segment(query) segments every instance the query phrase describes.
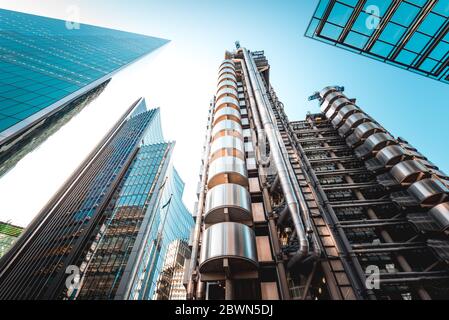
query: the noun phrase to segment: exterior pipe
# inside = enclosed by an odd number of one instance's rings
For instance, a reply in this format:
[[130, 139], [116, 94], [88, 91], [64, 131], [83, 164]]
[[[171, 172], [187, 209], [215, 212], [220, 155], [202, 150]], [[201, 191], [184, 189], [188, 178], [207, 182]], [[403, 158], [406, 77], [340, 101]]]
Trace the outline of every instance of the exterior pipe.
[[279, 184], [279, 176], [276, 176], [276, 177], [272, 184], [271, 185], [270, 189], [270, 193], [274, 193]]
[[299, 249], [294, 258], [299, 261], [305, 258], [309, 252], [309, 244], [303, 223], [299, 211], [299, 205], [292, 187], [292, 182], [289, 177], [287, 167], [282, 156], [282, 153], [276, 136], [275, 129], [268, 110], [268, 106], [264, 101], [260, 83], [257, 77], [258, 75], [254, 67], [254, 61], [249, 55], [246, 49], [242, 48], [245, 60], [247, 63], [248, 71], [251, 82], [255, 85], [254, 92], [255, 99], [257, 103], [261, 119], [270, 147], [274, 163], [277, 169], [282, 189], [285, 195], [286, 201], [290, 211], [299, 242]]
[[[280, 148], [284, 156], [281, 158], [285, 161], [284, 164], [287, 169], [290, 178], [291, 186], [293, 189], [297, 198], [301, 215], [306, 227], [306, 234], [310, 234], [313, 246], [313, 253], [312, 258], [316, 259], [321, 256], [321, 247], [316, 235], [313, 230], [310, 211], [306, 204], [306, 201], [299, 185], [292, 167], [286, 163], [288, 157], [288, 153], [284, 144], [280, 144]], [[304, 257], [300, 254], [296, 254], [288, 263], [287, 268], [291, 269], [295, 267], [297, 263], [300, 263]], [[267, 109], [272, 122], [273, 124], [277, 121], [272, 108], [268, 107]], [[268, 96], [267, 90], [262, 90], [260, 91], [265, 93], [262, 96], [265, 102], [265, 106], [269, 106], [270, 102]], [[258, 84], [260, 89], [264, 88], [264, 83], [258, 72], [257, 74], [259, 83]], [[277, 136], [277, 141], [282, 141], [282, 137], [278, 129], [274, 131]], [[255, 71], [258, 68], [252, 58], [251, 62]], [[270, 95], [272, 90], [270, 86]], [[286, 125], [289, 126], [288, 120]]]
[[284, 226], [287, 220], [288, 214], [290, 213], [289, 211], [289, 207], [286, 205], [281, 211], [279, 214], [278, 223], [279, 225]]
[[[256, 107], [256, 103], [253, 92], [253, 88], [249, 76], [248, 77], [247, 65], [244, 59], [240, 59], [244, 76], [244, 78], [248, 80], [246, 83], [248, 96], [251, 108], [252, 114], [256, 128], [257, 135], [256, 144], [258, 146], [260, 145], [259, 140], [263, 138], [262, 126], [260, 118], [259, 113]], [[268, 166], [270, 160], [269, 157], [263, 160], [260, 152], [260, 148], [256, 148], [258, 157], [259, 164], [263, 166]]]
[[[300, 207], [300, 211], [303, 217], [303, 221], [305, 221], [306, 229], [308, 234], [311, 234], [311, 238], [313, 247], [313, 258], [318, 259], [321, 255], [321, 247], [316, 234], [313, 229], [311, 218], [311, 214], [309, 209], [306, 204], [307, 202], [303, 194], [298, 182], [296, 178], [293, 178], [292, 181], [293, 187], [299, 200]], [[287, 267], [290, 269], [294, 267], [298, 263], [302, 260], [295, 256], [289, 262]], [[284, 113], [279, 113], [279, 116], [285, 115], [282, 119], [284, 123], [291, 132], [292, 130], [291, 126]], [[291, 166], [287, 166], [291, 177], [295, 177], [295, 174]], [[286, 157], [288, 157], [288, 153], [284, 144], [282, 144], [281, 148]], [[276, 121], [275, 115], [270, 107], [270, 113], [272, 117], [273, 121]], [[279, 131], [277, 131], [279, 141], [283, 140]], [[296, 145], [295, 137], [293, 137], [292, 145]], [[270, 92], [271, 94], [275, 91], [270, 87]], [[281, 217], [281, 223], [284, 221], [285, 217]], [[267, 96], [266, 98], [266, 102], [269, 103]], [[275, 96], [272, 100], [277, 100]], [[279, 107], [277, 104], [276, 106], [278, 109]]]
[[[197, 259], [199, 248], [199, 243], [201, 235], [202, 218], [205, 200], [206, 188], [207, 181], [208, 159], [209, 156], [211, 143], [210, 144], [212, 129], [212, 112], [215, 107], [215, 97], [214, 102], [210, 109], [208, 127], [206, 139], [206, 147], [204, 157], [204, 163], [202, 173], [201, 182], [201, 186], [199, 198], [198, 206], [196, 214], [196, 220], [194, 232], [194, 237], [192, 247], [191, 259], [189, 268], [188, 273], [190, 277], [187, 288], [187, 299], [192, 300], [194, 296], [195, 286], [193, 278], [193, 273], [196, 268], [197, 264]], [[202, 297], [202, 290], [205, 288], [199, 283], [198, 285], [199, 297]]]

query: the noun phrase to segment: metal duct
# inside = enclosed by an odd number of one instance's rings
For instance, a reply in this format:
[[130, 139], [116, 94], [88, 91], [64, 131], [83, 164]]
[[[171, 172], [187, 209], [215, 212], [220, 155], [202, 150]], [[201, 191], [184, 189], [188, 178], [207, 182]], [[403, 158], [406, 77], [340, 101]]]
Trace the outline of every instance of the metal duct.
[[287, 167], [284, 161], [275, 131], [275, 127], [270, 118], [270, 115], [268, 110], [269, 106], [264, 101], [263, 96], [262, 87], [258, 79], [259, 74], [255, 69], [255, 64], [253, 60], [250, 56], [247, 50], [243, 47], [243, 51], [248, 70], [249, 77], [253, 85], [254, 94], [257, 104], [264, 130], [270, 145], [270, 148], [274, 163], [277, 169], [282, 189], [285, 196], [287, 205], [290, 211], [299, 242], [299, 249], [295, 259], [299, 261], [306, 257], [309, 251], [309, 244], [302, 219], [300, 214], [299, 203], [295, 195], [288, 173]]

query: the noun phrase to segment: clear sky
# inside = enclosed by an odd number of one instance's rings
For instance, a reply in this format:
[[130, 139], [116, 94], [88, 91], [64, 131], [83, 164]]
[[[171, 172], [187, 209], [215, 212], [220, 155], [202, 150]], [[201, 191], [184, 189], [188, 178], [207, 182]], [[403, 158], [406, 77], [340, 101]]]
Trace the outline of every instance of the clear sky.
[[[229, 0], [225, 1], [211, 0], [44, 0], [0, 0], [0, 7], [20, 11], [53, 17], [67, 19], [70, 5], [79, 8], [81, 22], [171, 39], [171, 43], [156, 54], [152, 62], [150, 79], [141, 85], [140, 93], [148, 98], [149, 106], [161, 106], [163, 128], [166, 138], [177, 141], [175, 157], [175, 164], [186, 183], [185, 202], [189, 208], [193, 208], [208, 104], [215, 91], [217, 69], [226, 49], [232, 50], [237, 39], [250, 50], [264, 50], [272, 66], [271, 81], [284, 105], [290, 120], [301, 120], [307, 111], [318, 112], [317, 102], [307, 102], [308, 95], [329, 85], [344, 85], [348, 96], [357, 98], [360, 106], [394, 134], [405, 138], [444, 171], [449, 172], [447, 141], [449, 137], [449, 85], [403, 70], [303, 37], [318, 0]], [[0, 219], [8, 219], [24, 225], [45, 202], [43, 193], [32, 201], [23, 203], [23, 194], [16, 196], [16, 191], [23, 190], [24, 177], [12, 171], [0, 185], [1, 198], [8, 193], [8, 198], [0, 202]], [[26, 158], [27, 173], [31, 174], [48, 154], [44, 146]], [[62, 180], [48, 181], [47, 195], [52, 194]], [[26, 181], [33, 181], [33, 176], [28, 176]]]

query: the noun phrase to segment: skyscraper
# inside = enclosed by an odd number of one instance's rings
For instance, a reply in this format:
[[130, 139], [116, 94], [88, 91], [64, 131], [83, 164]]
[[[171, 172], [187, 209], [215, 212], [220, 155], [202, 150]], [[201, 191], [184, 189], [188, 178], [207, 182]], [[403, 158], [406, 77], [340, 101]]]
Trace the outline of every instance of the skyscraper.
[[10, 249], [22, 232], [23, 228], [9, 224], [9, 223], [0, 222], [0, 258]]
[[237, 51], [226, 53], [226, 59], [219, 68], [217, 92], [210, 109], [193, 239], [191, 260], [186, 269], [189, 280], [186, 284], [188, 299], [271, 299], [296, 300], [331, 299], [335, 300], [374, 299], [440, 299], [449, 297], [449, 235], [449, 177], [402, 138], [396, 138], [342, 93], [343, 87], [329, 87], [315, 94], [320, 101], [322, 113], [308, 115], [306, 120], [291, 122], [285, 114], [284, 107], [270, 83], [270, 66], [262, 51], [251, 52], [237, 44]]
[[104, 90], [112, 76], [120, 70], [165, 44], [167, 40], [83, 24], [70, 23], [65, 21], [0, 9], [0, 176], [17, 163], [22, 157], [35, 148], [93, 100]]
[[[140, 287], [135, 289], [137, 283], [147, 286], [147, 279], [141, 282], [139, 270], [148, 268], [148, 262], [145, 257], [147, 247], [153, 245], [158, 228], [165, 229], [160, 222], [165, 216], [168, 208], [167, 192], [178, 198], [177, 190], [169, 189], [167, 180], [174, 179], [170, 160], [174, 144], [163, 142], [160, 122], [159, 109], [147, 110], [143, 99], [138, 99], [127, 111], [29, 226], [16, 244], [0, 261], [0, 299], [131, 299], [131, 294], [140, 293]], [[188, 237], [190, 213], [179, 210], [173, 205], [171, 210], [174, 217], [164, 219], [176, 219], [178, 224], [170, 239]]]
[[364, 0], [352, 1], [320, 0], [309, 25], [306, 36], [376, 59], [449, 84], [449, 2], [445, 0], [430, 0], [420, 1], [392, 0], [370, 1]]

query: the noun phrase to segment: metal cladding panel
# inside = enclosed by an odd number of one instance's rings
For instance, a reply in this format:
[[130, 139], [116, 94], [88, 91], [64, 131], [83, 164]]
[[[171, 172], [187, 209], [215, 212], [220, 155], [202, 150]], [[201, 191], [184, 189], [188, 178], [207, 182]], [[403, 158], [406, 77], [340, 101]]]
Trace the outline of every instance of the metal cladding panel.
[[213, 154], [218, 151], [222, 149], [236, 149], [242, 152], [243, 153], [245, 152], [244, 145], [243, 141], [239, 138], [234, 137], [230, 136], [226, 136], [216, 139], [212, 144], [210, 149], [210, 154]]
[[236, 66], [235, 65], [234, 61], [229, 59], [224, 59], [219, 68], [220, 69], [224, 66], [222, 65], [229, 64], [232, 66]]
[[433, 217], [437, 222], [440, 227], [444, 230], [449, 229], [449, 202], [445, 202], [438, 205], [429, 210], [429, 215]]
[[219, 120], [221, 116], [222, 117], [227, 116], [232, 116], [239, 119], [241, 116], [240, 112], [238, 111], [234, 108], [228, 107], [226, 107], [222, 108], [215, 112], [214, 119], [215, 122]]
[[330, 86], [323, 89], [319, 92], [319, 95], [321, 99], [327, 99], [328, 101], [328, 95], [330, 95], [332, 93], [338, 92], [337, 88], [332, 86]]
[[237, 108], [239, 108], [239, 103], [237, 99], [233, 97], [229, 96], [225, 96], [217, 100], [215, 106], [215, 110], [217, 110], [223, 105], [232, 105], [236, 107]]
[[215, 125], [212, 131], [212, 137], [214, 137], [219, 133], [223, 131], [231, 132], [235, 132], [239, 136], [243, 137], [243, 130], [241, 124], [237, 122], [232, 119], [228, 119], [219, 122]]
[[237, 92], [237, 85], [234, 81], [226, 79], [223, 79], [217, 86], [218, 90], [222, 88], [223, 87], [230, 87], [234, 88]]
[[342, 124], [338, 131], [341, 135], [345, 136], [350, 133], [352, 129], [356, 127], [360, 124], [364, 122], [371, 121], [370, 117], [363, 113], [357, 113], [348, 117], [346, 121]]
[[390, 174], [394, 177], [397, 182], [401, 184], [410, 183], [416, 182], [424, 177], [429, 176], [429, 172], [427, 168], [423, 164], [416, 160], [408, 160], [399, 163], [392, 168]]
[[218, 80], [218, 84], [219, 86], [221, 82], [226, 81], [232, 81], [236, 83], [237, 83], [237, 80], [235, 74], [232, 74], [226, 73], [219, 76]]
[[332, 123], [336, 128], [340, 127], [349, 116], [357, 112], [361, 112], [359, 108], [354, 105], [350, 104], [352, 105], [347, 105], [345, 106], [340, 110], [332, 121]]
[[223, 96], [230, 96], [235, 98], [238, 97], [238, 93], [235, 87], [228, 88], [224, 87], [222, 87], [222, 88], [218, 90], [216, 96], [219, 98]]
[[229, 73], [227, 74], [235, 75], [235, 70], [232, 68], [224, 68], [222, 69], [221, 69], [219, 73], [219, 77], [220, 77], [224, 74]]
[[386, 166], [390, 166], [395, 164], [401, 161], [406, 157], [408, 157], [406, 150], [399, 145], [392, 145], [384, 148], [377, 153], [376, 157], [382, 165]]
[[324, 99], [321, 106], [321, 111], [324, 113], [326, 113], [335, 100], [342, 98], [346, 98], [345, 97], [341, 92], [337, 91], [336, 92], [335, 89], [328, 92], [331, 92], [327, 94]]
[[342, 108], [347, 105], [352, 104], [352, 102], [348, 99], [345, 97], [341, 97], [331, 104], [331, 105], [325, 113], [326, 117], [331, 120], [335, 117], [337, 112]]
[[200, 259], [200, 273], [224, 272], [223, 262], [225, 258], [229, 259], [230, 268], [240, 271], [250, 271], [258, 269], [257, 253], [255, 235], [252, 229], [242, 224], [230, 222], [224, 222], [212, 226], [205, 230], [202, 241]]
[[219, 68], [219, 72], [220, 71], [223, 69], [228, 68], [236, 70], [235, 69], [235, 65], [232, 63], [228, 62], [224, 62]]
[[408, 191], [418, 202], [421, 206], [435, 205], [440, 203], [446, 199], [449, 192], [449, 188], [440, 181], [432, 178], [433, 179], [425, 179], [417, 182], [413, 184], [409, 187]]
[[251, 219], [251, 201], [249, 191], [244, 187], [237, 184], [226, 183], [218, 185], [209, 190], [206, 196], [205, 207], [205, 221], [208, 223], [214, 223], [221, 222], [226, 220], [225, 211], [228, 211], [229, 217], [232, 221], [247, 221]]
[[[208, 186], [210, 187], [222, 183], [226, 180], [231, 183], [235, 183], [243, 186], [247, 186], [248, 184], [246, 166], [245, 161], [239, 158], [235, 157], [226, 156], [218, 158], [211, 162], [209, 166], [208, 181]], [[226, 178], [223, 176], [226, 175]]]
[[387, 146], [393, 144], [397, 144], [397, 142], [391, 135], [384, 133], [375, 133], [367, 138], [363, 145], [359, 146], [355, 151], [358, 156], [364, 158], [374, 154], [374, 152], [378, 151]]

